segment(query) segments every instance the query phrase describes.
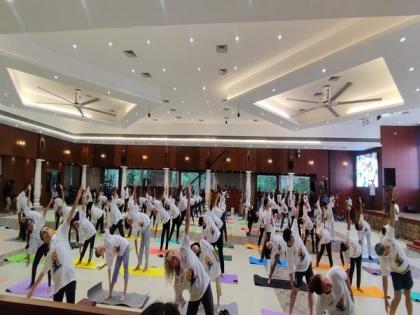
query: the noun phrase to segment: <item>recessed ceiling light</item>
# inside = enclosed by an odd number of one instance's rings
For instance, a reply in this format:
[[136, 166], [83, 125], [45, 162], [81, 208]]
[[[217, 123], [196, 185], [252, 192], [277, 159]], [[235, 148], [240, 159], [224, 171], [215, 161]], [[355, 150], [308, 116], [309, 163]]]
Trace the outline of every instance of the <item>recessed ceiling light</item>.
[[57, 75], [56, 75], [54, 75], [54, 79], [56, 79], [57, 81], [58, 77]]
[[282, 35], [280, 33], [277, 37], [278, 40], [281, 40], [282, 39]]
[[322, 70], [322, 73], [325, 73], [326, 71], [326, 69], [324, 67]]
[[111, 47], [112, 47], [113, 43], [112, 42], [108, 42], [108, 46]]
[[420, 88], [416, 88], [416, 92], [420, 92]]
[[239, 70], [238, 69], [237, 65], [236, 67], [235, 65], [233, 69], [235, 70], [233, 71], [235, 71]]
[[405, 42], [406, 41], [406, 37], [401, 37], [400, 40], [400, 42]]
[[173, 90], [176, 91], [178, 89], [175, 87], [173, 87]]
[[408, 70], [411, 72], [414, 71], [415, 68], [414, 67], [410, 67]]
[[135, 73], [135, 69], [131, 69], [131, 73]]
[[274, 88], [273, 87], [272, 92], [276, 92], [276, 89]]
[[109, 95], [112, 93], [108, 90], [107, 93]]
[[170, 114], [170, 110], [169, 111], [168, 109], [167, 114]]
[[206, 86], [202, 86], [202, 90], [205, 91], [206, 90]]
[[208, 100], [206, 100], [206, 102], [208, 105], [210, 101]]
[[239, 36], [236, 36], [235, 39], [235, 41], [239, 41]]
[[77, 44], [73, 44], [72, 47], [75, 49], [77, 49]]
[[14, 104], [11, 104], [11, 107], [14, 107]]
[[18, 127], [17, 123], [16, 125], [15, 123], [15, 127]]
[[166, 72], [166, 68], [162, 68], [162, 71], [165, 72]]
[[181, 100], [181, 104], [184, 104], [186, 102], [183, 100]]
[[192, 37], [191, 36], [189, 40], [192, 44], [194, 42], [194, 38]]
[[152, 41], [148, 40], [146, 41], [147, 45], [150, 45], [152, 43], [150, 42]]
[[6, 92], [4, 92], [4, 96], [8, 96], [8, 93]]
[[197, 67], [197, 71], [201, 71], [201, 67]]

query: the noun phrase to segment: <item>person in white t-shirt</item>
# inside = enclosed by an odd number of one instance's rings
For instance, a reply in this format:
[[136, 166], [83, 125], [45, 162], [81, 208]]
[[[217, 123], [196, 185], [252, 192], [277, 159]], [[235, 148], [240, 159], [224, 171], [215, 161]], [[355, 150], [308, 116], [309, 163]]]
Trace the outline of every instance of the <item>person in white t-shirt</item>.
[[[158, 219], [160, 220], [162, 224], [162, 228], [160, 244], [160, 250], [162, 253], [163, 247], [164, 242], [165, 244], [165, 250], [168, 250], [169, 243], [170, 225], [170, 215], [168, 211], [170, 206], [162, 204], [164, 203], [164, 199], [162, 196], [162, 200], [156, 199], [154, 201], [155, 211]], [[165, 243], [165, 239], [166, 237], [166, 241]]]
[[214, 315], [214, 309], [213, 298], [209, 276], [198, 258], [191, 249], [189, 237], [190, 207], [191, 189], [189, 184], [188, 191], [188, 199], [185, 220], [185, 233], [182, 240], [180, 249], [171, 249], [166, 253], [164, 263], [166, 279], [169, 283], [174, 282], [176, 297], [175, 296], [176, 303], [182, 307], [185, 303], [182, 293], [183, 289], [188, 289], [190, 294], [190, 302], [189, 300], [186, 315], [197, 315], [200, 304], [203, 304], [204, 311], [206, 315]]
[[[387, 226], [385, 235], [380, 242], [376, 244], [375, 249], [376, 254], [379, 256], [379, 260], [382, 277], [384, 296], [385, 309], [388, 314], [394, 315], [396, 312], [401, 299], [401, 291], [404, 291], [407, 314], [412, 315], [413, 313], [413, 307], [411, 299], [411, 290], [413, 286], [413, 280], [410, 265], [406, 254], [399, 241], [395, 239], [394, 229], [395, 223], [395, 211], [396, 191], [394, 187], [392, 195], [392, 200], [390, 212], [390, 221], [388, 226]], [[391, 276], [394, 289], [394, 297], [389, 305], [388, 300], [388, 271], [390, 271]]]
[[31, 185], [27, 185], [23, 191], [19, 193], [19, 194], [16, 199], [16, 207], [18, 215], [18, 221], [20, 226], [19, 231], [18, 239], [25, 241], [26, 235], [26, 225], [25, 223], [21, 223], [21, 221], [23, 214], [24, 209], [28, 207], [32, 209], [32, 204], [30, 201], [31, 189]]
[[271, 235], [270, 239], [265, 242], [261, 254], [261, 260], [266, 259], [270, 259], [270, 270], [268, 280], [268, 284], [270, 284], [272, 276], [277, 265], [282, 256], [285, 261], [286, 257], [286, 251], [287, 245], [282, 237], [278, 235], [274, 234], [275, 235]]
[[40, 232], [40, 237], [43, 242], [49, 245], [49, 252], [45, 261], [44, 267], [31, 289], [28, 293], [28, 297], [31, 297], [47, 272], [51, 270], [54, 287], [53, 301], [62, 302], [65, 294], [67, 303], [75, 304], [76, 280], [75, 268], [73, 262], [72, 250], [68, 241], [68, 237], [70, 229], [70, 222], [75, 212], [83, 191], [82, 187], [79, 189], [72, 207], [67, 217], [57, 230], [55, 235], [53, 235], [51, 230], [46, 227], [43, 227]]
[[164, 199], [167, 206], [169, 206], [169, 213], [171, 220], [171, 227], [169, 235], [169, 242], [172, 238], [172, 236], [176, 227], [176, 242], [179, 243], [179, 232], [181, 224], [182, 224], [181, 219], [181, 213], [179, 209], [175, 204], [175, 201], [171, 198], [169, 197]]
[[119, 206], [123, 203], [121, 199], [117, 198], [113, 198], [115, 199], [112, 199], [109, 205], [109, 218], [111, 226], [109, 230], [109, 231], [112, 236], [117, 229], [118, 229], [119, 233], [121, 237], [125, 237], [124, 230], [123, 219], [122, 214], [119, 208]]
[[317, 234], [318, 239], [319, 237], [320, 250], [317, 257], [316, 266], [318, 267], [321, 259], [324, 253], [325, 248], [327, 251], [329, 262], [331, 268], [333, 265], [332, 250], [331, 245], [332, 247], [332, 237], [329, 231], [323, 226], [322, 226], [318, 229]]
[[336, 266], [332, 268], [324, 275], [316, 274], [310, 281], [308, 286], [310, 292], [318, 294], [318, 297], [316, 303], [316, 315], [326, 314], [323, 312], [327, 311], [329, 315], [355, 315], [356, 313], [353, 294], [351, 289], [351, 285], [346, 274], [340, 267]]
[[[289, 310], [289, 314], [292, 314], [297, 295], [299, 290], [303, 285], [303, 277], [305, 277], [307, 285], [313, 276], [313, 272], [311, 264], [311, 257], [302, 240], [299, 234], [297, 221], [294, 221], [291, 228], [286, 228], [283, 233], [283, 238], [287, 245], [286, 254], [291, 285], [291, 290]], [[312, 315], [313, 311], [313, 297], [311, 292], [308, 292], [308, 297], [309, 315]]]
[[364, 240], [366, 237], [367, 242], [367, 246], [368, 254], [370, 260], [374, 260], [373, 259], [371, 255], [371, 227], [368, 222], [364, 219], [363, 210], [362, 211], [360, 215], [358, 224], [355, 225], [356, 227], [360, 242], [363, 251]]
[[[104, 258], [105, 257], [107, 265], [109, 285], [109, 294], [107, 299], [110, 299], [112, 297], [115, 284], [117, 281], [119, 272], [122, 264], [124, 268], [124, 289], [123, 293], [120, 298], [120, 302], [125, 301], [129, 277], [129, 255], [130, 249], [129, 242], [123, 237], [119, 235], [111, 235], [109, 228], [110, 224], [108, 215], [106, 215], [105, 220], [105, 233], [103, 243], [99, 245], [95, 248], [95, 256]], [[115, 255], [116, 259], [114, 270], [111, 277], [113, 262]]]

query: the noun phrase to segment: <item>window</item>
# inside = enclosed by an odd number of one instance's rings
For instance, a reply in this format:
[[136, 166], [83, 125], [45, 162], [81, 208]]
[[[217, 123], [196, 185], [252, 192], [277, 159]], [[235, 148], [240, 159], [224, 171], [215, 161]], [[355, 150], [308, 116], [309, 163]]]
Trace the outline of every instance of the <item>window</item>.
[[[206, 173], [201, 173], [200, 176], [200, 187], [201, 189], [205, 189], [206, 185]], [[211, 188], [211, 185], [210, 186]]]
[[[305, 192], [309, 193], [310, 191], [310, 177], [304, 176], [294, 176], [293, 179], [293, 190], [301, 193]], [[289, 179], [288, 175], [280, 175], [279, 182], [279, 187], [280, 191], [287, 191], [288, 189], [288, 179]]]
[[276, 176], [274, 175], [257, 175], [257, 191], [269, 192], [273, 192], [276, 190], [277, 180]]
[[169, 187], [173, 187], [177, 188], [179, 185], [179, 172], [177, 171], [169, 171]]
[[128, 169], [127, 172], [127, 185], [130, 186], [137, 186], [141, 185], [141, 171], [143, 170], [135, 169]]
[[119, 169], [105, 169], [104, 172], [104, 184], [109, 187], [118, 187], [119, 185]]
[[[197, 172], [182, 172], [181, 175], [181, 183], [182, 187], [185, 187], [196, 178], [200, 174]], [[199, 179], [197, 179], [192, 185], [192, 187], [194, 191], [198, 191], [199, 189]]]

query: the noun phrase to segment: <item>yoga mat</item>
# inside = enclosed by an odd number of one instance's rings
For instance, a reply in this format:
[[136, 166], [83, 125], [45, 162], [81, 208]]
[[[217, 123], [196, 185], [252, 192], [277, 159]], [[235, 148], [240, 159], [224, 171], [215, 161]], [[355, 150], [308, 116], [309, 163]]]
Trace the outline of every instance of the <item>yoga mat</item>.
[[[26, 296], [30, 290], [26, 288], [30, 285], [30, 281], [29, 279], [19, 282], [12, 286], [7, 288], [6, 291], [7, 292], [15, 294], [22, 295]], [[41, 283], [40, 283], [36, 289], [33, 294], [34, 297], [46, 298], [47, 299], [52, 298], [54, 291], [52, 287], [48, 289], [48, 284], [43, 282]]]
[[228, 248], [233, 249], [234, 247], [234, 245], [233, 244], [225, 243], [224, 242], [224, 246], [223, 244], [224, 248]]
[[[241, 230], [245, 231], [249, 231], [248, 227], [241, 227]], [[252, 227], [251, 232], [254, 232], [258, 230], [257, 228], [253, 228]]]
[[[261, 262], [260, 258], [252, 257], [254, 256], [249, 256], [249, 263], [252, 264], [257, 265], [261, 265], [266, 266], [268, 262], [266, 259], [263, 259]], [[287, 267], [287, 262], [285, 261], [279, 261], [277, 264], [278, 267]]]
[[[177, 244], [176, 240], [174, 239], [173, 239], [168, 242], [171, 244]], [[156, 242], [160, 243], [160, 238], [156, 238]], [[166, 244], [166, 240], [165, 239], [164, 244]], [[179, 241], [178, 243], [180, 243]]]
[[[381, 272], [379, 268], [366, 266], [362, 266], [362, 269], [373, 275], [381, 275]], [[388, 274], [389, 276], [389, 273]]]
[[238, 282], [238, 276], [235, 274], [222, 274], [220, 278], [220, 282], [222, 283], [231, 284], [237, 284]]
[[[151, 267], [150, 266], [146, 272], [142, 271], [143, 267], [138, 270], [134, 271], [135, 266], [129, 266], [129, 275], [141, 276], [148, 277], [163, 277], [164, 273], [164, 268]], [[124, 271], [123, 265], [120, 270], [121, 275]]]
[[82, 262], [79, 264], [77, 264], [79, 260], [78, 259], [74, 259], [73, 261], [76, 268], [83, 269], [97, 270], [101, 270], [105, 265], [106, 267], [106, 263], [107, 262], [103, 261], [96, 263], [96, 261], [94, 260], [90, 260], [92, 261], [88, 264], [87, 265], [88, 261], [87, 259], [82, 259]]
[[[288, 312], [282, 312], [274, 311], [266, 309], [262, 309], [261, 311], [261, 315], [288, 315]], [[301, 315], [301, 313], [295, 312], [293, 310], [293, 314], [296, 315]]]
[[420, 293], [418, 292], [411, 292], [411, 298], [413, 301], [420, 302]]
[[373, 259], [371, 260], [367, 257], [362, 257], [362, 262], [369, 263], [374, 263], [379, 264], [379, 260], [378, 258], [374, 258], [372, 257]]
[[258, 250], [262, 248], [263, 247], [259, 246], [256, 244], [247, 243], [246, 245], [245, 243], [245, 247], [248, 249], [253, 249]]
[[[26, 264], [26, 254], [22, 253], [17, 254], [12, 256], [9, 256], [5, 258], [5, 261], [10, 262], [16, 262], [20, 263], [21, 262], [25, 262]], [[32, 263], [34, 259], [34, 255], [31, 255], [30, 258], [30, 262]]]
[[96, 302], [88, 300], [89, 299], [83, 299], [78, 302], [76, 303], [80, 305], [96, 306]]
[[225, 261], [232, 261], [232, 255], [225, 255], [223, 256]]
[[125, 302], [119, 302], [122, 292], [118, 291], [114, 291], [112, 299], [106, 300], [108, 296], [108, 291], [102, 288], [102, 282], [100, 282], [88, 290], [87, 295], [88, 299], [97, 303], [102, 304], [118, 306], [123, 306], [131, 308], [142, 308], [148, 300], [149, 296], [147, 295], [143, 295], [136, 293], [127, 293]]
[[151, 248], [150, 250], [149, 248], [149, 253], [154, 255], [158, 255], [162, 254], [164, 255], [166, 254], [166, 250], [164, 248], [162, 251], [158, 248]]
[[362, 285], [361, 289], [362, 291], [357, 290], [357, 288], [356, 287], [352, 287], [352, 291], [354, 296], [369, 297], [378, 298], [382, 298], [384, 297], [384, 293], [382, 289], [381, 289], [376, 286], [371, 286], [363, 287]]
[[312, 262], [313, 269], [326, 270], [327, 270], [331, 269], [330, 265], [326, 263], [320, 263], [318, 267], [316, 266], [316, 262]]
[[[268, 279], [255, 274], [254, 275], [254, 285], [258, 286], [275, 288], [282, 289], [289, 289], [290, 291], [291, 287], [290, 280], [276, 279], [271, 279], [271, 281], [270, 286], [267, 282]], [[305, 282], [300, 290], [305, 291], [307, 291], [307, 288]]]
[[[220, 311], [225, 310], [229, 311], [229, 315], [237, 315], [239, 314], [238, 305], [237, 303], [232, 303], [228, 304], [221, 304], [220, 307]], [[186, 303], [181, 311], [181, 315], [185, 315], [187, 311], [187, 307], [188, 303]], [[203, 308], [200, 308], [197, 314], [198, 315], [205, 315], [205, 312]], [[216, 306], [215, 304], [214, 309], [215, 313], [213, 314], [217, 315], [216, 310]]]

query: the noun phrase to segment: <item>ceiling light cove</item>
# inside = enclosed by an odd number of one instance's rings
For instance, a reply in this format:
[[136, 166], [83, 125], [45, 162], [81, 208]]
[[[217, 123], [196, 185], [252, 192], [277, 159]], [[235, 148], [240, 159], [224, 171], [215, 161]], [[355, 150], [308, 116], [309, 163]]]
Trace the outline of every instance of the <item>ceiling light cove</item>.
[[260, 107], [260, 108], [270, 112], [273, 114], [286, 118], [290, 118], [290, 116], [286, 113], [280, 109], [276, 107], [265, 101], [260, 101], [255, 103], [256, 106]]

